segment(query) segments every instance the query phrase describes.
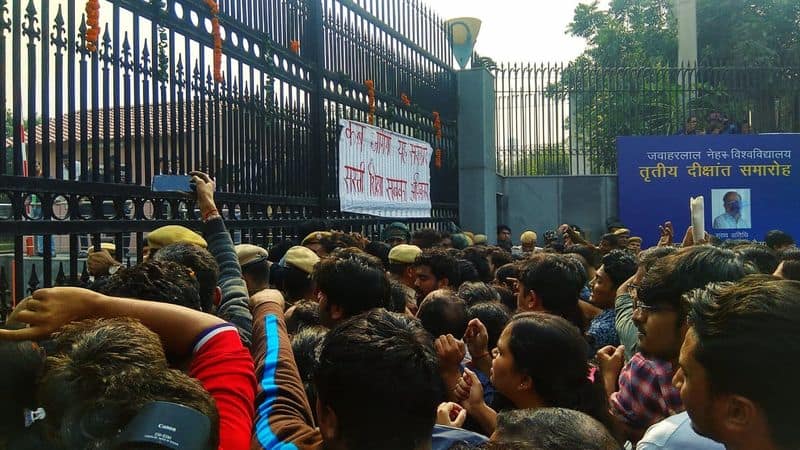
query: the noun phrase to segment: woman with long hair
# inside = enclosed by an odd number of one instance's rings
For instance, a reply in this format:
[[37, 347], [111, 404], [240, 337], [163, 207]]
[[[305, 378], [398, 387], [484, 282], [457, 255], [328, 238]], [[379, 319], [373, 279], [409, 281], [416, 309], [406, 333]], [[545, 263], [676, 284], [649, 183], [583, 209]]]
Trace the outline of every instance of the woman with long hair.
[[[491, 364], [490, 379], [497, 391], [509, 399], [516, 409], [534, 409], [544, 407], [559, 407], [581, 411], [595, 418], [616, 435], [614, 422], [610, 415], [602, 380], [594, 377], [594, 370], [588, 364], [588, 346], [579, 329], [561, 317], [545, 313], [533, 312], [516, 315], [504, 329], [498, 341]], [[481, 384], [473, 372], [467, 370], [454, 388], [455, 396], [489, 436], [495, 431], [497, 413], [484, 402]], [[479, 350], [474, 348], [474, 343], [484, 341], [470, 338], [475, 334], [467, 331], [471, 351], [482, 354]]]

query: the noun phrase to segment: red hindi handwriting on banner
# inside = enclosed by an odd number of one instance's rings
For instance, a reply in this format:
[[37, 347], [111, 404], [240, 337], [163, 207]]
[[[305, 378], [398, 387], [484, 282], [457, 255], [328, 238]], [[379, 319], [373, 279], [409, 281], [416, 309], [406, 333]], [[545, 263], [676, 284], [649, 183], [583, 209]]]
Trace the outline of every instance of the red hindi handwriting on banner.
[[419, 172], [414, 174], [412, 186], [412, 200], [424, 200], [428, 198], [429, 187], [429, 183], [419, 181]]
[[398, 148], [398, 154], [401, 160], [401, 163], [405, 164], [406, 163], [410, 153], [410, 151], [408, 148], [411, 144], [399, 138], [397, 141], [399, 145]]
[[370, 196], [374, 197], [383, 198], [383, 183], [384, 177], [378, 174], [373, 171], [374, 165], [371, 160], [368, 169], [370, 185]]
[[[354, 143], [358, 145], [358, 150], [363, 151], [364, 138], [364, 134], [365, 127], [359, 123], [350, 121], [347, 128], [344, 131], [346, 137], [351, 146], [355, 146]], [[353, 128], [357, 126], [357, 129]]]
[[387, 184], [387, 188], [386, 190], [389, 200], [396, 201], [406, 201], [406, 191], [407, 181], [402, 179], [386, 178]]
[[411, 144], [411, 153], [413, 164], [418, 165], [427, 165], [428, 161], [427, 160], [427, 148], [423, 146], [415, 144]]
[[391, 150], [392, 135], [387, 133], [376, 131], [376, 140], [372, 144], [372, 149], [375, 153], [389, 155]]
[[339, 119], [338, 151], [338, 180], [339, 200], [341, 211], [385, 217], [431, 217], [430, 195], [432, 190], [430, 178], [433, 150], [429, 143], [386, 129], [345, 119]]
[[358, 192], [363, 194], [364, 190], [364, 162], [361, 161], [360, 168], [349, 166], [344, 166], [346, 170], [345, 181], [347, 187], [348, 193]]

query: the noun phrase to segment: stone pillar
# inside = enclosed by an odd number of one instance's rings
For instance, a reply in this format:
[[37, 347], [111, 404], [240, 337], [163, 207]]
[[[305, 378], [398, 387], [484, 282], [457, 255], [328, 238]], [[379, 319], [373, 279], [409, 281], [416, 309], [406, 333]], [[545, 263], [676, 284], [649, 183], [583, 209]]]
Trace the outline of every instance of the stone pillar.
[[457, 72], [459, 108], [458, 118], [459, 178], [459, 212], [461, 229], [486, 234], [490, 243], [496, 243], [497, 210], [497, 183], [495, 137], [495, 98], [493, 77], [485, 68], [481, 67]]

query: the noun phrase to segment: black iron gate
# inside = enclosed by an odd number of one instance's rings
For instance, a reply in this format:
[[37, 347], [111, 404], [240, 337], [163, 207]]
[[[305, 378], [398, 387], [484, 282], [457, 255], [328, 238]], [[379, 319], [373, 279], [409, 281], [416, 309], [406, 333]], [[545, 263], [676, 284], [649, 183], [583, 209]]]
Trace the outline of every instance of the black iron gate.
[[[5, 148], [0, 154], [0, 281], [0, 299], [5, 307], [37, 287], [80, 283], [83, 252], [106, 238], [116, 242], [116, 257], [129, 263], [141, 254], [143, 233], [166, 224], [196, 225], [198, 213], [192, 201], [177, 194], [153, 193], [148, 186], [153, 175], [202, 169], [216, 177], [219, 186], [218, 205], [236, 239], [268, 245], [277, 239], [295, 236], [297, 223], [312, 217], [328, 218], [337, 228], [376, 235], [382, 223], [377, 218], [339, 213], [337, 189], [337, 119], [344, 118], [366, 121], [374, 114], [375, 124], [430, 142], [442, 151], [442, 167], [432, 168], [433, 219], [411, 221], [413, 226], [439, 226], [457, 220], [456, 84], [443, 21], [416, 0], [223, 0], [118, 0], [102, 1], [0, 0], [0, 116], [6, 125], [0, 132]], [[434, 112], [442, 118], [441, 138], [435, 137]], [[366, 88], [366, 80], [374, 82], [374, 95]], [[215, 53], [215, 42], [221, 42], [221, 55]]]

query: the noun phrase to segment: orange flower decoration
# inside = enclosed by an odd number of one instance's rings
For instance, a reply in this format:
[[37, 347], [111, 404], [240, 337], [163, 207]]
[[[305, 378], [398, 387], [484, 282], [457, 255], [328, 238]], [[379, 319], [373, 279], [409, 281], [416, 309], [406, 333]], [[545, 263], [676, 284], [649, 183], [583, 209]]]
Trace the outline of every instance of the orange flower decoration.
[[439, 113], [435, 111], [433, 113], [432, 111], [433, 121], [433, 125], [437, 139], [440, 140], [442, 139], [442, 134], [441, 127], [442, 127]]
[[368, 98], [369, 111], [368, 116], [368, 123], [375, 125], [375, 110], [376, 112], [375, 103], [375, 97], [374, 80], [365, 80], [364, 84], [367, 88]]
[[404, 93], [402, 93], [400, 97], [401, 100], [403, 104], [407, 107], [411, 105], [411, 101], [409, 97]]
[[222, 41], [220, 31], [220, 26], [218, 17], [219, 9], [218, 4], [213, 0], [205, 0], [206, 5], [208, 6], [212, 17], [212, 34], [214, 42], [213, 62], [214, 64], [214, 79], [216, 83], [220, 83], [224, 81], [221, 73]]
[[209, 7], [211, 15], [215, 16], [219, 13], [219, 9], [217, 3], [213, 0], [205, 0], [206, 5]]
[[298, 40], [291, 40], [290, 43], [290, 48], [293, 53], [298, 54], [299, 54], [300, 50], [300, 41]]
[[435, 154], [434, 163], [436, 168], [439, 169], [442, 167], [442, 150], [438, 148], [435, 150]]
[[85, 6], [85, 9], [87, 17], [87, 23], [88, 27], [86, 31], [86, 48], [91, 52], [95, 52], [97, 49], [97, 45], [100, 31], [99, 22], [99, 11], [100, 7], [99, 0], [88, 0]]

